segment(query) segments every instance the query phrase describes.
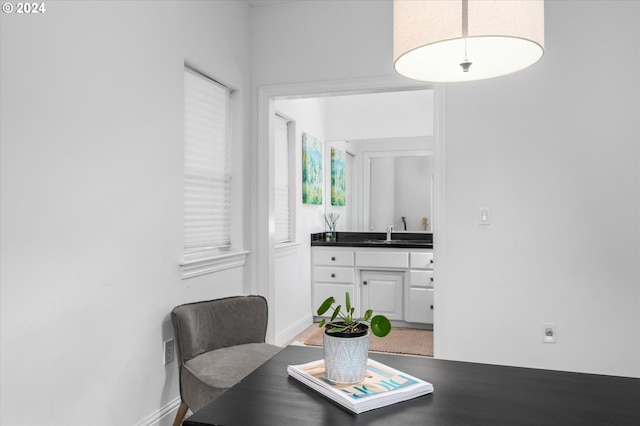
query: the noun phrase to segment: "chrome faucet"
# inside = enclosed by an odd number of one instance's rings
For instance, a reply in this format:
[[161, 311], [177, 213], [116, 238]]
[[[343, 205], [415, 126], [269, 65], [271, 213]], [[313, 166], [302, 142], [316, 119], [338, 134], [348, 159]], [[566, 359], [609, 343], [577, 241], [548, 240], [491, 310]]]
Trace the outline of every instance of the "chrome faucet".
[[394, 225], [388, 225], [386, 231], [386, 240], [387, 242], [391, 241], [393, 226]]

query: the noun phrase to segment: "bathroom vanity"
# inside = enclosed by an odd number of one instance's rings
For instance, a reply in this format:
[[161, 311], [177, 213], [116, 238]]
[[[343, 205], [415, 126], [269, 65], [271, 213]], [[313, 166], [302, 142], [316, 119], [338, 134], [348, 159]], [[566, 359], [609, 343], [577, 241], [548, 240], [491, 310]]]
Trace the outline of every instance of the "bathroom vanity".
[[361, 315], [368, 309], [373, 309], [374, 314], [384, 314], [397, 326], [406, 326], [429, 328], [433, 325], [433, 245], [432, 234], [418, 233], [394, 233], [389, 239], [385, 233], [338, 233], [334, 241], [326, 241], [323, 234], [312, 235], [312, 275], [313, 313], [327, 297], [333, 296], [344, 306], [344, 293], [349, 292], [357, 314]]

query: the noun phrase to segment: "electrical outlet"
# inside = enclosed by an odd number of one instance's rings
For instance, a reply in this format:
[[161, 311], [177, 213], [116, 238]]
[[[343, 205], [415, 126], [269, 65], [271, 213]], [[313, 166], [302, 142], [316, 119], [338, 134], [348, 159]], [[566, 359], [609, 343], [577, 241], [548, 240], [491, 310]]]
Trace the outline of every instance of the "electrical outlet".
[[542, 326], [542, 342], [545, 343], [556, 343], [557, 339], [557, 334], [556, 325], [553, 323], [543, 323]]
[[163, 352], [164, 354], [163, 365], [166, 365], [174, 361], [174, 347], [175, 343], [174, 339], [170, 339], [163, 342]]

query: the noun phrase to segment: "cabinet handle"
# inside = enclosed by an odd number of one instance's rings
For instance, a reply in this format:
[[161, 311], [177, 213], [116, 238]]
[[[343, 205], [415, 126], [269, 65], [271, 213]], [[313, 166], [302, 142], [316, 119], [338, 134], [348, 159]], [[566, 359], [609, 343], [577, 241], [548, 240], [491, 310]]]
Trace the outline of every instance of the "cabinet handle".
[[434, 282], [434, 278], [432, 276], [430, 279], [431, 282]]
[[335, 278], [335, 273], [331, 273], [331, 278]]
[[336, 259], [336, 258], [332, 256], [331, 259], [331, 261], [335, 261]]
[[430, 309], [433, 310], [434, 306], [432, 305], [430, 305]]
[[433, 259], [430, 259], [430, 264], [433, 264], [434, 263]]
[[367, 285], [367, 281], [363, 281], [363, 285]]

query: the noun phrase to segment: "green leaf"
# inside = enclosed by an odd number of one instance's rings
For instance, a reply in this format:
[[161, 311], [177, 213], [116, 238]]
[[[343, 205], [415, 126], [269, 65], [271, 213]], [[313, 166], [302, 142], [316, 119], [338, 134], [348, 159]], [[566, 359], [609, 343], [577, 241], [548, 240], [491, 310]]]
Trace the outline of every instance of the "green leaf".
[[331, 322], [332, 322], [336, 319], [339, 314], [341, 309], [341, 305], [338, 305], [334, 310], [334, 311], [331, 317]]
[[332, 333], [337, 333], [346, 331], [349, 328], [346, 326], [342, 327], [338, 327], [332, 328], [328, 330], [326, 331], [331, 334]]
[[326, 319], [322, 319], [319, 324], [318, 327], [321, 328], [326, 324]]
[[384, 337], [390, 333], [391, 329], [391, 324], [389, 320], [385, 317], [381, 315], [377, 315], [372, 318], [371, 323], [371, 330], [373, 334], [379, 337]]
[[317, 313], [319, 316], [323, 315], [331, 306], [334, 302], [335, 301], [333, 297], [329, 297], [323, 302], [319, 308], [318, 307]]
[[351, 310], [350, 296], [349, 292], [346, 292], [345, 296], [345, 300], [346, 310], [349, 311]]
[[363, 318], [365, 321], [369, 321], [369, 320], [372, 316], [373, 315], [373, 311], [370, 309], [366, 311]]

